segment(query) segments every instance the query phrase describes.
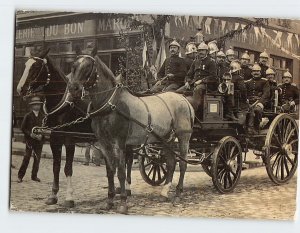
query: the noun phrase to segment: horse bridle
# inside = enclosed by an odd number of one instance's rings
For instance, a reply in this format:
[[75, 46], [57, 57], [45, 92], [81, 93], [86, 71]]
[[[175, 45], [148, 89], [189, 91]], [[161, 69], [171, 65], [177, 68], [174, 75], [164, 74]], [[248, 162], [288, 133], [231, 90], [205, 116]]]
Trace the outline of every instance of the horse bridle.
[[47, 64], [47, 60], [45, 59], [44, 59], [37, 57], [31, 57], [31, 59], [38, 60], [42, 61], [42, 65], [43, 64], [40, 70], [35, 78], [29, 85], [29, 92], [33, 84], [37, 82], [37, 80], [40, 76], [45, 66], [47, 73], [47, 78], [46, 83], [42, 86], [39, 88], [42, 89], [49, 84], [51, 79], [51, 75], [49, 71], [49, 68]]
[[80, 55], [76, 57], [76, 61], [77, 60], [80, 58], [88, 58], [92, 60], [93, 64], [92, 68], [89, 75], [87, 79], [83, 84], [84, 89], [88, 90], [89, 89], [90, 89], [96, 85], [96, 82], [99, 75], [98, 76], [97, 68], [95, 64], [95, 58], [89, 55]]

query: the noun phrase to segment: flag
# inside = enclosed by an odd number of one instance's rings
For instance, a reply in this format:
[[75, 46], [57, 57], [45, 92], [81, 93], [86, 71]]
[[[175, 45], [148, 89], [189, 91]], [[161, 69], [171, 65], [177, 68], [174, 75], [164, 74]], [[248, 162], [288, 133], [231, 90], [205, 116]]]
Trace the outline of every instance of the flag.
[[162, 39], [161, 44], [157, 58], [155, 62], [155, 66], [157, 69], [158, 70], [159, 70], [163, 63], [166, 58], [165, 44], [165, 40], [163, 35]]
[[145, 41], [143, 50], [142, 55], [142, 59], [143, 63], [142, 67], [144, 68], [145, 66], [149, 66], [148, 55], [148, 50], [146, 41]]
[[287, 40], [288, 44], [288, 48], [292, 48], [292, 41], [293, 33], [288, 33]]
[[156, 39], [154, 36], [152, 43], [152, 48], [153, 52], [152, 56], [151, 65], [155, 64], [155, 63], [157, 56], [157, 46]]
[[205, 22], [205, 31], [207, 34], [211, 34], [211, 26], [212, 18], [208, 17], [207, 18]]

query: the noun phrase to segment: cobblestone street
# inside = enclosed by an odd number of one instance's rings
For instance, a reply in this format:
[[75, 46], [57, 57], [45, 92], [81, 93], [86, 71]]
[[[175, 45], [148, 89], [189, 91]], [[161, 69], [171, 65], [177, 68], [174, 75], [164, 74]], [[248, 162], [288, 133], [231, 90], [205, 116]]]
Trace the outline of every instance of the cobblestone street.
[[[144, 182], [137, 168], [134, 169], [132, 175], [133, 179], [131, 187], [133, 195], [128, 199], [129, 215], [168, 216], [215, 217], [236, 218], [271, 219], [293, 219], [296, 206], [296, 176], [287, 184], [280, 186], [274, 185], [269, 179], [264, 167], [242, 170], [242, 175], [239, 183], [233, 193], [224, 195], [219, 194], [214, 187], [210, 177], [203, 172], [190, 171], [186, 173], [184, 194], [181, 204], [176, 205], [160, 202], [159, 197], [161, 186], [157, 187], [153, 187]], [[11, 210], [63, 213], [115, 214], [117, 206], [119, 202], [119, 196], [116, 197], [115, 206], [113, 210], [108, 212], [103, 209], [106, 200], [107, 192], [107, 183], [104, 166], [97, 167], [93, 165], [85, 166], [77, 162], [74, 163], [74, 169], [73, 178], [75, 207], [71, 209], [67, 209], [63, 205], [66, 193], [66, 180], [62, 166], [58, 205], [48, 206], [44, 203], [51, 191], [52, 179], [52, 160], [48, 159], [41, 159], [39, 175], [42, 181], [40, 184], [30, 180], [32, 160], [22, 183], [17, 183], [17, 169], [12, 169], [11, 178]], [[13, 163], [18, 169], [22, 160], [22, 156], [13, 156]], [[179, 173], [175, 172], [175, 181], [177, 182]]]

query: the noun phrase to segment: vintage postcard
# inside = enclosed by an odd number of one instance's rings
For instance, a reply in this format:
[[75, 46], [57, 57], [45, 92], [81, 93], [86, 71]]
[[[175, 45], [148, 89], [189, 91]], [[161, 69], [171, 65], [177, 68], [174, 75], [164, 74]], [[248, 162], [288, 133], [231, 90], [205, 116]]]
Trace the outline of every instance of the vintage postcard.
[[118, 214], [160, 216], [176, 216], [213, 218], [293, 220], [296, 209], [298, 149], [300, 46], [299, 40], [300, 20], [290, 19], [226, 17], [187, 15], [174, 15], [99, 13], [56, 11], [27, 11], [17, 10], [15, 14], [15, 30], [13, 88], [13, 111], [10, 198], [10, 211], [97, 214]]

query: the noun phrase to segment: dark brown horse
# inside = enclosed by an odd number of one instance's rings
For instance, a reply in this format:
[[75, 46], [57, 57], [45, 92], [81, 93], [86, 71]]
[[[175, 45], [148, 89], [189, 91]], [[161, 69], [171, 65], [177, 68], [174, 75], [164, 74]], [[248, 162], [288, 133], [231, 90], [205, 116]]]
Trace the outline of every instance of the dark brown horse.
[[[127, 145], [140, 145], [146, 143], [162, 142], [160, 140], [173, 139], [178, 138], [180, 154], [184, 158], [186, 158], [193, 125], [194, 111], [192, 107], [184, 97], [178, 94], [169, 92], [147, 97], [138, 97], [130, 93], [128, 89], [117, 83], [115, 77], [106, 65], [102, 62], [98, 56], [79, 56], [74, 63], [69, 83], [69, 90], [73, 98], [79, 98], [82, 96], [88, 96], [91, 102], [89, 115], [92, 119], [92, 128], [99, 142], [102, 152], [105, 157], [108, 182], [108, 194], [107, 209], [112, 208], [115, 194], [114, 177], [116, 170], [120, 185], [121, 193], [121, 203], [118, 209], [119, 213], [127, 213], [127, 198], [125, 188], [126, 175], [125, 168], [126, 157], [124, 152]], [[175, 154], [169, 151], [165, 156], [168, 171], [165, 183], [161, 193], [162, 197], [168, 197], [168, 192], [170, 188], [176, 164], [176, 159]], [[186, 169], [186, 162], [180, 162], [180, 175], [176, 195], [182, 193], [184, 176]]]
[[[67, 84], [68, 80], [62, 72], [57, 68], [55, 66], [53, 62], [47, 54], [49, 50], [44, 50], [36, 56], [28, 59], [25, 65], [25, 69], [17, 87], [17, 90], [20, 95], [24, 97], [37, 94], [45, 97], [45, 100], [43, 108], [46, 115], [45, 122], [46, 126], [51, 127], [73, 121], [86, 113], [86, 106], [80, 102], [80, 106], [76, 104], [72, 107], [66, 102], [67, 90]], [[61, 165], [62, 146], [65, 145], [66, 153], [66, 161], [64, 169], [64, 172], [67, 178], [67, 190], [64, 205], [68, 207], [72, 207], [74, 206], [72, 182], [73, 166], [72, 167], [75, 149], [75, 142], [74, 138], [68, 137], [63, 137], [57, 134], [51, 134], [50, 139], [50, 145], [53, 156], [53, 173], [54, 177], [53, 181], [52, 192], [45, 203], [49, 205], [56, 204], [58, 200], [57, 194], [59, 190], [59, 176]], [[88, 120], [82, 123], [59, 129], [63, 131], [91, 132], [90, 122], [92, 121]]]

